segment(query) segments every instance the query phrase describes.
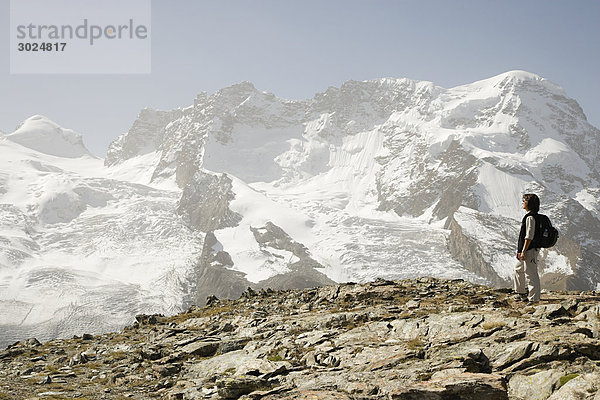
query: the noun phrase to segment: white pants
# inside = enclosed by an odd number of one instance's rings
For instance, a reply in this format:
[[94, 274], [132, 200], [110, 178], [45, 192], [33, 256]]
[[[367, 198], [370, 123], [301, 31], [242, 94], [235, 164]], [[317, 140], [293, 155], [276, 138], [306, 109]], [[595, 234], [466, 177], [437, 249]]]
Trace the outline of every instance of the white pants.
[[525, 252], [525, 261], [520, 261], [515, 265], [514, 284], [514, 288], [515, 292], [525, 294], [527, 293], [529, 301], [536, 302], [540, 301], [540, 294], [541, 290], [540, 281], [537, 268], [537, 258], [539, 250], [537, 249], [530, 249]]

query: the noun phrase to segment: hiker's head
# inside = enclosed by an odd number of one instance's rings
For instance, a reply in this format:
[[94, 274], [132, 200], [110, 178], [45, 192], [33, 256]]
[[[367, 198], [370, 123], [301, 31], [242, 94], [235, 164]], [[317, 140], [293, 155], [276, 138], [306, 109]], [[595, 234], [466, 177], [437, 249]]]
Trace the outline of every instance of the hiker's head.
[[526, 194], [524, 195], [523, 196], [523, 205], [526, 210], [535, 212], [539, 212], [540, 201], [537, 195], [535, 194]]

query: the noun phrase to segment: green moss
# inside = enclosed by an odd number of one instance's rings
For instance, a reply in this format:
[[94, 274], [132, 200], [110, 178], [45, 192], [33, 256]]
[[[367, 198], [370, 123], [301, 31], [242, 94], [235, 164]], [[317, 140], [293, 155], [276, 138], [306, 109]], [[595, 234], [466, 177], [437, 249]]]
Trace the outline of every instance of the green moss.
[[272, 355], [267, 357], [268, 360], [274, 362], [283, 361], [282, 357], [280, 355], [276, 354], [277, 355]]
[[571, 374], [569, 374], [564, 376], [559, 379], [559, 383], [560, 387], [561, 387], [567, 383], [569, 381], [579, 376], [579, 374], [575, 373]]

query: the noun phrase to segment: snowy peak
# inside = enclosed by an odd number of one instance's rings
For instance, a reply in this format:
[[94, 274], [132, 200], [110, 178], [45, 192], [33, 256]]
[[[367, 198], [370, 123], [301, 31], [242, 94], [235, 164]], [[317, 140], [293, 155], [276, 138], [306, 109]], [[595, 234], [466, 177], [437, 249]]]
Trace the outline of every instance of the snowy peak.
[[239, 83], [238, 83], [219, 90], [215, 93], [218, 95], [225, 96], [238, 96], [236, 95], [244, 96], [248, 96], [253, 93], [258, 92], [258, 91], [252, 82], [244, 81]]
[[54, 156], [68, 158], [77, 158], [85, 155], [92, 156], [85, 147], [83, 143], [82, 136], [73, 130], [63, 128], [46, 117], [39, 115], [34, 115], [20, 124], [14, 132], [6, 136], [8, 140], [41, 153]]
[[565, 95], [564, 91], [562, 87], [536, 74], [525, 71], [517, 70], [512, 70], [493, 77], [475, 82], [470, 84], [464, 85], [472, 91], [474, 87], [491, 88], [495, 88], [504, 91], [517, 88], [523, 89], [527, 88], [531, 89], [533, 88], [542, 89], [555, 94], [563, 96]]

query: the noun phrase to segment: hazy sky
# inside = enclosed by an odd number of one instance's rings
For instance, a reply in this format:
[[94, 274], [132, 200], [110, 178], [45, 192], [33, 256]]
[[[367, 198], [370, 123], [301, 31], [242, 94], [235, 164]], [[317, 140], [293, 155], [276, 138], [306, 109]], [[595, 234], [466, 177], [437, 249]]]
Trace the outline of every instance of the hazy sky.
[[[0, 38], [0, 131], [10, 134], [21, 121], [34, 114], [43, 114], [63, 126], [81, 133], [89, 150], [103, 157], [110, 142], [129, 129], [140, 109], [147, 107], [166, 109], [189, 106], [199, 91], [212, 92], [240, 81], [251, 81], [259, 89], [290, 99], [311, 98], [316, 93], [351, 79], [362, 80], [389, 77], [427, 80], [444, 87], [451, 87], [490, 77], [509, 70], [520, 69], [536, 73], [562, 86], [568, 95], [578, 101], [592, 125], [600, 126], [600, 1], [556, 0], [471, 0], [410, 0], [254, 0], [250, 1], [216, 0], [212, 1], [154, 0], [152, 4], [152, 74], [141, 75], [10, 75], [9, 70], [9, 45], [8, 28]], [[0, 0], [0, 26], [9, 26], [10, 0]]]

